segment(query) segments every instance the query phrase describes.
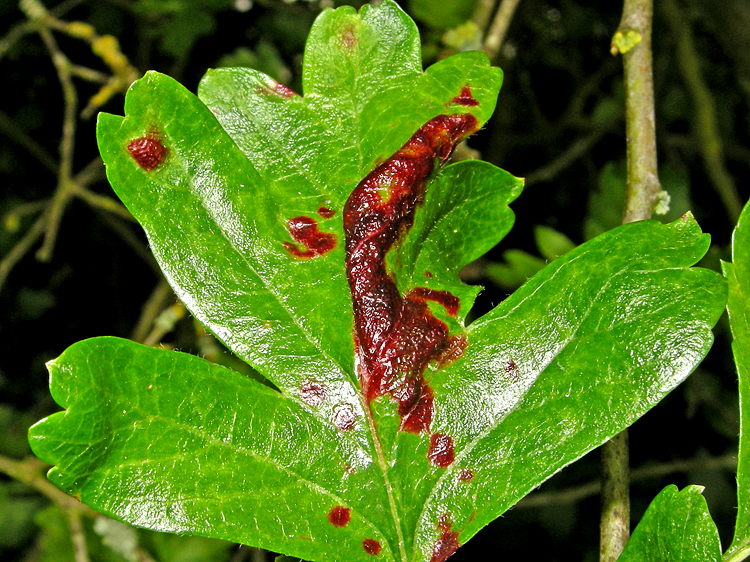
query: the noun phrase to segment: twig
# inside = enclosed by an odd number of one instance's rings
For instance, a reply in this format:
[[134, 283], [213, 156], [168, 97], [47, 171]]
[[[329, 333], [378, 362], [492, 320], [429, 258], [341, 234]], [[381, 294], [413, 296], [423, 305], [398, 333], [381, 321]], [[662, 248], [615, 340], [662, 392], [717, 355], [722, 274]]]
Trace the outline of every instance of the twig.
[[58, 489], [48, 481], [43, 472], [47, 465], [32, 456], [20, 461], [14, 460], [0, 455], [0, 471], [14, 479], [25, 484], [39, 492], [48, 498], [59, 507], [67, 519], [70, 527], [76, 562], [89, 562], [88, 550], [86, 544], [85, 535], [81, 520], [82, 516], [93, 517], [97, 514], [86, 506], [78, 502]]
[[71, 196], [73, 155], [78, 105], [77, 93], [72, 81], [71, 66], [70, 62], [59, 49], [51, 32], [43, 27], [39, 32], [50, 54], [57, 71], [59, 80], [62, 87], [65, 107], [64, 112], [62, 134], [60, 145], [60, 164], [58, 172], [58, 184], [50, 206], [46, 214], [45, 237], [42, 246], [37, 253], [37, 259], [44, 262], [49, 261], [56, 239], [63, 212]]
[[600, 562], [615, 562], [624, 548], [630, 536], [629, 462], [628, 439], [628, 434], [626, 429], [614, 437], [601, 448], [602, 466], [602, 487], [601, 491], [602, 509], [600, 527]]
[[628, 170], [626, 204], [623, 221], [625, 223], [651, 218], [653, 208], [661, 192], [657, 169], [654, 111], [652, 57], [651, 48], [651, 33], [653, 9], [652, 0], [625, 0], [622, 19], [612, 43], [612, 54], [622, 53], [623, 57], [626, 93], [627, 166]]
[[497, 12], [491, 24], [484, 41], [483, 49], [487, 54], [490, 60], [494, 60], [498, 54], [503, 43], [515, 11], [520, 0], [502, 0]]
[[153, 325], [156, 319], [165, 307], [169, 300], [174, 298], [172, 289], [164, 278], [160, 276], [158, 283], [152, 292], [149, 298], [143, 306], [137, 323], [131, 334], [130, 339], [137, 342], [142, 343], [146, 340]]
[[676, 39], [676, 49], [679, 67], [688, 90], [692, 98], [695, 120], [695, 132], [699, 139], [700, 149], [708, 175], [714, 188], [718, 194], [732, 223], [736, 223], [742, 209], [742, 204], [733, 179], [727, 170], [724, 161], [724, 152], [722, 140], [718, 129], [715, 104], [710, 91], [703, 78], [699, 56], [693, 40], [689, 24], [686, 20], [681, 7], [673, 0], [666, 0], [661, 3], [663, 12], [669, 21]]
[[24, 235], [4, 257], [0, 263], [0, 289], [2, 288], [10, 272], [15, 266], [20, 261], [43, 234], [46, 220], [46, 217], [43, 213], [33, 224]]
[[603, 128], [598, 128], [587, 136], [579, 139], [569, 146], [568, 149], [546, 165], [530, 173], [525, 176], [525, 187], [538, 183], [550, 181], [580, 158], [589, 152], [594, 145], [605, 135], [608, 129]]
[[[622, 53], [624, 66], [626, 96], [627, 178], [626, 202], [623, 223], [649, 219], [661, 192], [657, 171], [651, 40], [653, 9], [652, 0], [625, 0], [621, 22], [612, 42], [612, 54]], [[600, 526], [600, 562], [614, 562], [623, 550], [630, 534], [629, 475], [628, 435], [627, 429], [602, 446], [602, 512]]]

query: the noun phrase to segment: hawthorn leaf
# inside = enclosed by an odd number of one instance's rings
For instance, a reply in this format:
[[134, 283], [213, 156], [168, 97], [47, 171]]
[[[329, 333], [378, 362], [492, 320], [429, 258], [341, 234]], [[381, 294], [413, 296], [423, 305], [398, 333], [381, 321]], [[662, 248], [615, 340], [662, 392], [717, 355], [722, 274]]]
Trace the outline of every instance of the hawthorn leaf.
[[88, 505], [115, 518], [147, 528], [226, 539], [309, 560], [442, 562], [479, 530], [554, 473], [623, 429], [653, 406], [692, 371], [711, 346], [711, 331], [726, 302], [726, 282], [714, 272], [692, 268], [710, 244], [690, 215], [669, 225], [649, 221], [620, 227], [574, 249], [546, 267], [491, 312], [466, 327], [465, 318], [478, 291], [457, 279], [460, 268], [498, 243], [514, 218], [507, 206], [520, 192], [522, 181], [484, 162], [460, 162], [436, 171], [410, 224], [384, 262], [401, 296], [416, 289], [449, 294], [458, 302], [455, 313], [429, 299], [425, 307], [447, 326], [456, 348], [411, 378], [424, 399], [424, 430], [405, 430], [399, 403], [387, 394], [374, 397], [365, 392], [355, 358], [353, 303], [346, 272], [344, 207], [354, 189], [437, 116], [469, 113], [478, 127], [492, 114], [502, 75], [482, 53], [462, 53], [421, 71], [417, 27], [391, 0], [378, 5], [324, 11], [314, 25], [305, 51], [302, 97], [252, 69], [225, 69], [208, 72], [195, 97], [169, 77], [150, 72], [129, 89], [123, 117], [101, 114], [97, 134], [109, 181], [145, 230], [152, 249], [173, 288], [192, 313], [242, 359], [273, 383], [275, 389], [199, 358], [113, 338], [97, 338], [76, 343], [50, 364], [52, 397], [65, 409], [34, 425], [29, 436], [34, 452], [52, 465], [49, 480]]
[[740, 430], [737, 472], [738, 502], [737, 519], [734, 538], [725, 555], [725, 560], [741, 560], [750, 555], [750, 203], [744, 209], [734, 230], [732, 242], [732, 263], [722, 262], [722, 268], [728, 283], [728, 299], [727, 308], [733, 340], [732, 347], [739, 380], [740, 410]]
[[690, 485], [680, 491], [673, 485], [669, 485], [660, 492], [650, 504], [619, 558], [618, 562], [717, 562], [721, 560], [721, 545], [717, 528], [710, 516], [702, 491], [702, 486]]

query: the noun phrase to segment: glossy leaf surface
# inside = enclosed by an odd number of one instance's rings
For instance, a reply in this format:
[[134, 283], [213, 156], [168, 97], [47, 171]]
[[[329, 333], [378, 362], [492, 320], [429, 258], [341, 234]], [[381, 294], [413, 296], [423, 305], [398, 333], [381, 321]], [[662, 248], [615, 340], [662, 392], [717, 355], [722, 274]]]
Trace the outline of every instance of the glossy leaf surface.
[[[314, 26], [306, 49], [303, 98], [255, 71], [232, 69], [209, 72], [195, 97], [167, 76], [151, 73], [130, 88], [123, 117], [101, 115], [97, 132], [110, 183], [147, 232], [150, 245], [172, 286], [193, 314], [239, 356], [275, 384], [277, 391], [234, 372], [182, 353], [152, 349], [111, 337], [77, 343], [50, 365], [52, 395], [66, 410], [38, 423], [30, 433], [35, 453], [54, 465], [49, 479], [83, 502], [124, 521], [151, 528], [228, 539], [311, 560], [387, 560], [439, 562], [549, 476], [632, 423], [689, 374], [711, 346], [711, 329], [725, 304], [725, 283], [716, 273], [690, 268], [706, 251], [709, 241], [690, 216], [666, 226], [650, 221], [617, 229], [570, 251], [552, 263], [491, 312], [467, 327], [464, 320], [478, 289], [460, 283], [459, 269], [494, 246], [511, 227], [513, 216], [507, 205], [520, 193], [521, 181], [486, 163], [467, 161], [447, 166], [434, 177], [408, 231], [385, 259], [401, 296], [413, 290], [449, 291], [460, 302], [455, 314], [431, 301], [428, 308], [464, 346], [449, 359], [432, 362], [420, 382], [432, 400], [427, 432], [402, 431], [396, 402], [387, 394], [370, 401], [362, 392], [354, 355], [352, 298], [345, 273], [343, 208], [358, 183], [438, 114], [471, 113], [481, 126], [492, 113], [502, 74], [480, 53], [463, 53], [421, 72], [417, 28], [393, 2], [385, 1], [377, 7], [324, 11]], [[292, 232], [301, 219], [313, 225], [324, 250], [310, 254]]]
[[709, 513], [705, 500], [701, 494], [703, 487], [691, 485], [680, 491], [673, 484], [663, 489], [651, 503], [617, 562], [718, 562], [721, 558], [721, 547], [718, 531]]
[[732, 246], [732, 263], [722, 263], [724, 273], [728, 283], [728, 302], [727, 307], [733, 339], [732, 348], [738, 374], [740, 399], [740, 434], [737, 472], [738, 498], [737, 520], [734, 539], [726, 555], [727, 559], [740, 560], [750, 554], [750, 203], [743, 210], [733, 235]]

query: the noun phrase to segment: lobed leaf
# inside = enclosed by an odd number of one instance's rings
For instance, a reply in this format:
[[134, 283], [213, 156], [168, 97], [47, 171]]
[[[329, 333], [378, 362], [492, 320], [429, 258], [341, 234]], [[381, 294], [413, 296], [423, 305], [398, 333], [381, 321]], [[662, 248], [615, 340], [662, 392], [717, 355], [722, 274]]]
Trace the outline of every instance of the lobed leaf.
[[35, 454], [55, 465], [48, 476], [60, 488], [113, 517], [149, 528], [227, 539], [310, 560], [386, 560], [439, 562], [546, 478], [632, 423], [689, 374], [710, 348], [712, 328], [725, 304], [726, 283], [716, 273], [692, 268], [710, 243], [690, 215], [669, 225], [646, 221], [610, 231], [555, 260], [494, 310], [467, 327], [464, 320], [478, 291], [457, 279], [460, 268], [492, 247], [510, 228], [514, 216], [507, 206], [520, 192], [521, 181], [484, 162], [461, 162], [437, 171], [410, 228], [387, 258], [388, 271], [402, 295], [417, 287], [449, 292], [460, 302], [455, 316], [430, 301], [429, 308], [465, 346], [448, 359], [433, 362], [420, 382], [435, 401], [425, 432], [401, 431], [398, 404], [387, 394], [371, 400], [362, 390], [355, 361], [352, 302], [345, 272], [343, 208], [358, 183], [438, 114], [469, 113], [481, 124], [492, 114], [502, 75], [481, 53], [462, 53], [421, 72], [418, 35], [414, 24], [392, 1], [378, 5], [324, 11], [313, 27], [305, 56], [303, 98], [254, 70], [211, 70], [194, 96], [171, 79], [153, 72], [131, 87], [123, 116], [100, 115], [97, 135], [111, 184], [143, 227], [164, 273], [189, 310], [233, 351], [273, 383], [276, 390], [196, 357], [107, 337], [78, 342], [50, 365], [52, 395], [65, 410], [38, 423], [29, 434]]

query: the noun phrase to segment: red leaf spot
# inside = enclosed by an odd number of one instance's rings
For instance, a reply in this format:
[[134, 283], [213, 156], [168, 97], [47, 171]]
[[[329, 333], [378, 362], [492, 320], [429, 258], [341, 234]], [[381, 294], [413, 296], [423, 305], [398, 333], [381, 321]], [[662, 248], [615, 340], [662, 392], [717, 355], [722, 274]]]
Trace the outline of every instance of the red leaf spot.
[[433, 278], [434, 277], [432, 273], [427, 270], [425, 270], [424, 273], [425, 276], [429, 278]]
[[464, 469], [459, 472], [458, 479], [461, 482], [470, 482], [474, 477], [474, 472], [470, 469]]
[[260, 85], [256, 88], [256, 93], [262, 95], [266, 95], [273, 94], [285, 98], [291, 98], [297, 95], [294, 91], [279, 82], [274, 81], [270, 84]]
[[518, 382], [519, 378], [518, 368], [512, 358], [504, 366], [504, 370], [505, 374], [509, 377], [512, 382]]
[[303, 381], [299, 390], [301, 400], [312, 407], [318, 406], [324, 402], [326, 398], [326, 389], [321, 383], [313, 381]]
[[317, 211], [320, 216], [325, 219], [328, 219], [333, 217], [336, 213], [336, 211], [330, 209], [323, 206], [321, 206]]
[[156, 134], [150, 133], [149, 135], [132, 140], [127, 146], [128, 151], [142, 169], [150, 171], [157, 167], [164, 159], [169, 150], [164, 146], [159, 138]]
[[468, 85], [463, 87], [459, 95], [455, 97], [451, 101], [451, 103], [460, 105], [468, 107], [473, 107], [479, 105], [479, 102], [472, 96], [471, 91]]
[[349, 523], [350, 519], [350, 509], [342, 506], [336, 506], [331, 509], [328, 515], [329, 522], [336, 527], [344, 527]]
[[365, 538], [362, 542], [363, 549], [366, 553], [374, 556], [379, 554], [383, 550], [380, 544], [377, 540], [369, 538]]
[[356, 46], [358, 42], [358, 38], [356, 34], [355, 29], [353, 25], [348, 25], [341, 35], [341, 45], [343, 49], [347, 50], [351, 50]]
[[432, 464], [444, 468], [453, 463], [455, 455], [453, 439], [446, 434], [436, 433], [430, 436], [430, 446], [427, 456]]
[[289, 233], [296, 242], [303, 245], [305, 249], [300, 249], [297, 245], [287, 242], [282, 242], [285, 249], [291, 254], [296, 257], [306, 259], [315, 257], [324, 254], [333, 249], [336, 245], [336, 237], [332, 234], [319, 231], [317, 222], [312, 218], [301, 216], [289, 220], [287, 226]]
[[349, 430], [353, 428], [356, 420], [356, 415], [351, 405], [349, 404], [341, 404], [334, 409], [333, 416], [333, 422], [334, 426], [341, 430]]
[[470, 114], [438, 115], [420, 128], [403, 147], [378, 166], [359, 183], [347, 200], [343, 211], [346, 246], [346, 272], [352, 295], [355, 330], [355, 344], [362, 390], [368, 402], [388, 393], [397, 401], [402, 421], [401, 430], [415, 433], [428, 432], [433, 414], [433, 393], [424, 379], [424, 371], [429, 363], [439, 359], [451, 343], [448, 327], [431, 313], [426, 301], [439, 302], [451, 316], [457, 314], [459, 302], [456, 297], [445, 291], [417, 288], [402, 296], [387, 269], [385, 255], [412, 225], [416, 209], [423, 201], [427, 183], [436, 165], [442, 164], [448, 157], [455, 144], [479, 128], [476, 118]]
[[458, 533], [448, 530], [444, 530], [434, 545], [430, 562], [445, 562], [460, 546], [458, 539]]

